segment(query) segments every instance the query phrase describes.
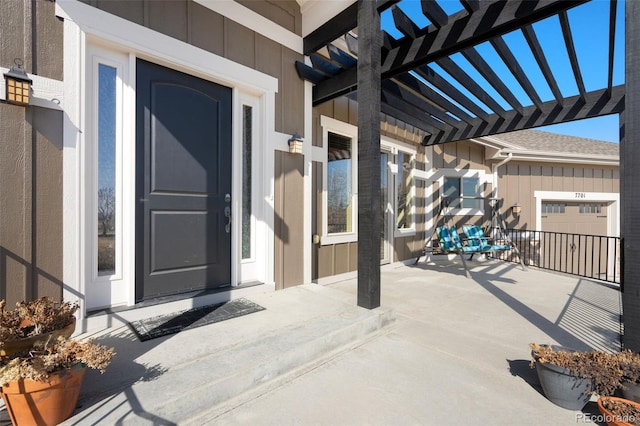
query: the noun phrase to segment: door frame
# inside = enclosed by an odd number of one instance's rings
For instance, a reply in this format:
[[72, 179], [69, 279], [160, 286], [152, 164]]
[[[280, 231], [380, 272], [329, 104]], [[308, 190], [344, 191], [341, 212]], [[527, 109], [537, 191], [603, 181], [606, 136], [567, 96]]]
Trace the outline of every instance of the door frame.
[[[274, 128], [275, 116], [275, 95], [278, 89], [278, 80], [271, 76], [108, 13], [80, 2], [63, 2], [56, 3], [56, 15], [64, 19], [64, 108], [66, 115], [63, 125], [64, 144], [63, 157], [64, 229], [74, 231], [64, 233], [63, 260], [64, 300], [80, 300], [79, 320], [83, 320], [88, 310], [104, 307], [135, 305], [135, 269], [134, 265], [135, 241], [132, 237], [123, 241], [121, 274], [103, 287], [98, 287], [92, 276], [92, 260], [94, 252], [91, 241], [92, 228], [90, 194], [87, 173], [91, 168], [91, 123], [87, 113], [94, 98], [86, 76], [92, 46], [103, 48], [122, 59], [123, 104], [122, 138], [123, 178], [135, 175], [135, 144], [127, 142], [135, 141], [135, 114], [131, 119], [135, 106], [135, 59], [139, 58], [232, 88], [233, 146], [240, 145], [242, 123], [239, 119], [243, 96], [257, 100], [258, 120], [255, 146], [261, 148], [260, 157], [265, 161], [260, 175], [262, 184], [256, 188], [256, 199], [261, 200], [260, 228], [255, 239], [262, 243], [257, 251], [263, 255], [260, 270], [263, 283], [273, 286], [273, 235], [270, 231], [273, 227], [273, 150], [279, 138]], [[126, 191], [132, 185], [123, 185], [122, 197], [123, 235], [134, 235], [135, 213], [135, 191]], [[232, 240], [232, 284], [237, 286], [240, 269], [237, 225]], [[233, 196], [233, 223], [240, 224], [237, 191]], [[234, 158], [234, 170], [239, 168], [236, 162], [239, 158]], [[238, 177], [233, 171], [234, 186]], [[97, 295], [90, 287], [99, 288]]]

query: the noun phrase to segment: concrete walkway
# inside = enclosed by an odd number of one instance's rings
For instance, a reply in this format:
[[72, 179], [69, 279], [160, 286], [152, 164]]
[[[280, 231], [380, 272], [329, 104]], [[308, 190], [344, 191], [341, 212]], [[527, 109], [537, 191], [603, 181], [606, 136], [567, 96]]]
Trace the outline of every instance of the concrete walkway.
[[619, 349], [620, 296], [617, 290], [588, 280], [529, 269], [525, 272], [515, 265], [496, 261], [472, 262], [472, 279], [466, 279], [460, 264], [453, 262], [384, 268], [382, 275], [382, 308], [370, 311], [356, 307], [357, 280], [350, 280], [329, 286], [307, 285], [273, 293], [249, 297], [267, 310], [142, 343], [126, 327], [106, 331], [94, 338], [117, 349], [118, 355], [104, 376], [88, 371], [83, 387], [79, 409], [64, 425], [106, 424], [275, 425], [337, 424], [342, 425], [500, 425], [504, 424], [559, 425], [590, 423], [595, 404], [591, 403], [580, 413], [557, 407], [542, 396], [534, 369], [530, 369], [528, 342], [553, 343], [576, 348]]

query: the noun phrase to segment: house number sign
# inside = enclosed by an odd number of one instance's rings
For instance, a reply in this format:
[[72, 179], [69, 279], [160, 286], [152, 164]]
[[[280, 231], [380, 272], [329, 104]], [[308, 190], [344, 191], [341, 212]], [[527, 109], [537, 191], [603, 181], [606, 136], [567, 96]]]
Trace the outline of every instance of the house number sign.
[[576, 192], [575, 194], [575, 198], [578, 199], [585, 199], [586, 197], [586, 193], [582, 192]]

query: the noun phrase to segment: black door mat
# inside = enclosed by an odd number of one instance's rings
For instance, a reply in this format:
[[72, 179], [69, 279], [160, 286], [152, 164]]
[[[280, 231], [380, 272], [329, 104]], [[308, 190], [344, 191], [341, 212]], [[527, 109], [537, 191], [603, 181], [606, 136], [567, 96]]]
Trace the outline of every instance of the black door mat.
[[239, 298], [231, 301], [192, 309], [175, 313], [153, 317], [146, 319], [130, 322], [129, 324], [142, 342], [159, 337], [202, 326], [219, 322], [257, 312], [264, 310], [265, 308], [244, 298]]

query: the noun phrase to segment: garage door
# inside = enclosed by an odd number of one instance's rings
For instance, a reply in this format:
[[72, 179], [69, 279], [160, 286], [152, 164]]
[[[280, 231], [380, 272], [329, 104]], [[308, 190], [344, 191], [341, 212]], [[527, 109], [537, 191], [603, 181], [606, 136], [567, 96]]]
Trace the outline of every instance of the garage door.
[[607, 206], [603, 203], [566, 203], [554, 201], [552, 202], [542, 202], [542, 230], [544, 231], [607, 236]]
[[542, 202], [541, 228], [543, 232], [540, 238], [541, 261], [553, 269], [580, 275], [597, 276], [607, 270], [607, 239], [592, 236], [606, 236], [608, 227], [607, 220], [607, 205], [603, 203], [573, 203], [557, 201]]

